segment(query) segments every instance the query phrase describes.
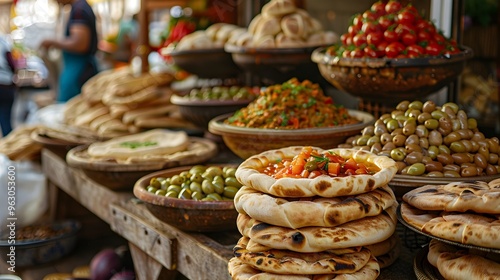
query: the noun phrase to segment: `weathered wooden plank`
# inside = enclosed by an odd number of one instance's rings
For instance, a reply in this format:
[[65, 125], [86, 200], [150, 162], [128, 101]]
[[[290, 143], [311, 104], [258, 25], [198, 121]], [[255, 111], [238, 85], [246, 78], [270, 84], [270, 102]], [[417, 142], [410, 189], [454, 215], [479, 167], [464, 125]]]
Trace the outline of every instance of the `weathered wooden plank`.
[[176, 240], [169, 233], [160, 231], [148, 224], [148, 222], [121, 207], [117, 205], [111, 205], [111, 211], [114, 218], [111, 221], [111, 228], [117, 233], [122, 236], [137, 247], [150, 256], [151, 256], [168, 269], [175, 269], [176, 251]]

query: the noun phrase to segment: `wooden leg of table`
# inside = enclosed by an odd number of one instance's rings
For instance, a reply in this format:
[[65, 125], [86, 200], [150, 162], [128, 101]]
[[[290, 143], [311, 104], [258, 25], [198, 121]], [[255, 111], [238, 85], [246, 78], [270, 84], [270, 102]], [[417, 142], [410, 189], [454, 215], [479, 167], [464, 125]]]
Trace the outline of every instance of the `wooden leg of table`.
[[145, 253], [139, 248], [133, 244], [134, 243], [129, 242], [129, 246], [134, 264], [136, 275], [138, 280], [172, 280], [176, 279], [177, 271], [173, 270], [169, 270], [163, 267], [163, 265], [158, 262]]

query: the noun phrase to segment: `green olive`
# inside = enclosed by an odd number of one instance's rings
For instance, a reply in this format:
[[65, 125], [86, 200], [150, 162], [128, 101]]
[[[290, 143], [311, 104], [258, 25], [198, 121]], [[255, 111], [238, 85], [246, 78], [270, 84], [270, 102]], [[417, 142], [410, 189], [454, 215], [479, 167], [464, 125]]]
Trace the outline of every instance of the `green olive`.
[[158, 189], [161, 188], [161, 182], [157, 179], [159, 178], [154, 177], [150, 179], [150, 186], [152, 186]]
[[410, 165], [417, 163], [418, 163], [422, 162], [423, 156], [424, 155], [420, 152], [412, 152], [408, 154], [407, 154], [405, 158], [405, 162]]
[[165, 196], [167, 197], [176, 198], [178, 197], [178, 192], [172, 191], [168, 191]]
[[406, 155], [402, 150], [398, 149], [393, 149], [390, 153], [391, 158], [397, 161], [403, 161]]
[[408, 175], [419, 176], [425, 173], [425, 165], [422, 163], [414, 163], [408, 167], [407, 173]]
[[213, 184], [210, 180], [204, 180], [202, 183], [202, 189], [203, 193], [207, 194], [207, 195], [211, 193], [215, 192], [215, 188]]
[[205, 197], [203, 193], [202, 192], [194, 191], [193, 191], [191, 195], [191, 198], [194, 200], [199, 201], [203, 199]]
[[177, 193], [179, 193], [181, 190], [182, 189], [181, 186], [177, 185], [170, 185], [169, 187], [168, 185], [167, 192], [173, 191]]
[[429, 119], [424, 122], [424, 126], [428, 129], [430, 130], [437, 129], [439, 126], [439, 122], [438, 120], [433, 118], [434, 119]]
[[399, 134], [394, 136], [392, 142], [398, 147], [404, 146], [406, 141], [406, 136], [402, 134]]
[[229, 177], [225, 179], [225, 184], [226, 186], [230, 186], [238, 188], [239, 188], [243, 185], [234, 177]]
[[418, 125], [415, 129], [415, 134], [419, 137], [423, 137], [427, 138], [429, 135], [429, 130], [424, 126], [426, 125]]
[[462, 139], [460, 134], [458, 132], [454, 131], [447, 135], [443, 138], [443, 142], [447, 145], [449, 145], [454, 142], [456, 142]]
[[224, 175], [223, 173], [224, 178], [235, 177], [236, 168], [232, 167], [225, 169]]
[[206, 170], [206, 166], [202, 165], [196, 165], [192, 166], [189, 170], [189, 173], [192, 174], [198, 173], [202, 173]]
[[375, 127], [372, 125], [370, 125], [366, 127], [361, 131], [362, 136], [363, 135], [367, 135], [371, 136], [375, 134], [374, 133]]
[[386, 123], [387, 130], [390, 132], [394, 131], [395, 129], [399, 127], [399, 124], [397, 120], [393, 119], [392, 119]]
[[420, 101], [417, 100], [412, 102], [408, 105], [408, 108], [419, 110], [422, 110], [423, 106], [423, 103]]
[[425, 123], [425, 121], [432, 118], [431, 114], [427, 112], [424, 112], [419, 115], [418, 114], [417, 120], [419, 124], [421, 124]]
[[477, 120], [473, 118], [469, 118], [467, 121], [468, 128], [471, 129], [476, 129], [477, 127]]
[[441, 178], [445, 176], [444, 175], [443, 172], [437, 171], [430, 171], [432, 172], [428, 172], [426, 176], [429, 177], [434, 177], [438, 178], [437, 177]]
[[359, 146], [363, 146], [367, 145], [367, 143], [370, 138], [370, 136], [368, 135], [361, 135], [363, 136], [359, 137], [356, 143]]
[[427, 113], [431, 113], [432, 112], [436, 109], [436, 105], [433, 101], [429, 100], [425, 102], [424, 103], [422, 107], [422, 111]]
[[428, 150], [428, 154], [431, 159], [436, 159], [439, 154], [439, 150], [437, 146], [431, 145], [433, 146], [429, 146]]
[[224, 188], [223, 195], [224, 197], [233, 198], [234, 198], [236, 194], [239, 189], [233, 186], [227, 186]]
[[402, 101], [396, 105], [396, 110], [402, 111], [406, 111], [409, 107], [410, 101], [405, 100], [403, 101]]
[[432, 112], [431, 113], [432, 118], [438, 120], [446, 115], [445, 114], [445, 113], [439, 110], [435, 110]]
[[416, 128], [415, 123], [410, 123], [406, 124], [403, 128], [403, 134], [407, 136], [412, 135], [415, 133]]
[[453, 151], [455, 153], [463, 153], [467, 152], [467, 150], [464, 144], [460, 141], [454, 141], [456, 142], [452, 142], [449, 147], [451, 151]]
[[455, 114], [458, 112], [459, 108], [459, 107], [456, 103], [450, 102], [448, 102], [442, 105], [442, 110], [448, 107], [449, 109], [450, 107]]
[[208, 167], [205, 171], [205, 173], [209, 174], [213, 177], [217, 175], [221, 176], [222, 174], [222, 168], [217, 166], [212, 166]]
[[212, 181], [212, 186], [213, 184], [215, 193], [222, 194], [224, 190], [225, 185], [223, 181], [222, 182], [220, 181]]
[[392, 142], [392, 137], [389, 133], [385, 133], [381, 135], [380, 136], [380, 143], [383, 145], [387, 144], [388, 142]]
[[146, 189], [147, 191], [151, 193], [155, 193], [158, 189], [153, 186], [149, 185]]
[[192, 173], [190, 177], [189, 178], [190, 181], [193, 182], [201, 183], [204, 179], [201, 172], [196, 172], [198, 173]]
[[202, 188], [200, 183], [198, 182], [191, 182], [189, 186], [189, 188], [193, 193], [196, 192], [202, 192]]
[[449, 178], [457, 178], [461, 177], [459, 173], [455, 171], [445, 171], [443, 172], [444, 176], [444, 177]]
[[182, 189], [179, 193], [178, 198], [183, 199], [192, 199], [192, 192], [189, 188], [186, 188]]
[[220, 201], [222, 200], [222, 196], [221, 198], [220, 194], [216, 193], [210, 193], [209, 195], [208, 193], [206, 197], [209, 198], [211, 198], [216, 201]]
[[367, 145], [371, 147], [372, 146], [376, 143], [379, 143], [380, 141], [380, 137], [376, 136], [371, 136], [368, 140], [366, 144]]
[[167, 190], [159, 189], [154, 193], [157, 195], [165, 196], [167, 192], [165, 191]]
[[179, 185], [180, 186], [185, 181], [185, 177], [181, 177], [180, 175], [176, 174], [171, 177], [170, 183], [175, 185]]

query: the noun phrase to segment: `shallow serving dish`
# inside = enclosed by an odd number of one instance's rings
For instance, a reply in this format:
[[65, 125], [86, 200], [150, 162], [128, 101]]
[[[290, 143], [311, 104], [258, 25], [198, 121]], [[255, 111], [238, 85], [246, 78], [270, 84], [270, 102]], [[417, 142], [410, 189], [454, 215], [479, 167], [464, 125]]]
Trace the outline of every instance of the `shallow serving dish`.
[[[10, 256], [6, 255], [10, 253], [10, 247], [15, 246], [15, 267], [24, 267], [44, 264], [61, 258], [67, 255], [76, 247], [77, 235], [81, 227], [80, 222], [73, 220], [65, 220], [63, 221], [59, 221], [46, 225], [56, 231], [61, 231], [62, 234], [51, 236], [45, 239], [21, 240], [16, 240], [15, 245], [11, 244], [9, 242], [10, 231], [4, 231], [5, 233], [0, 242], [0, 247], [1, 257], [4, 262], [10, 261]], [[36, 228], [36, 225], [31, 226]]]
[[404, 100], [415, 100], [426, 96], [440, 89], [454, 81], [461, 73], [465, 66], [465, 62], [474, 56], [472, 50], [467, 47], [461, 47], [461, 52], [457, 54], [417, 58], [342, 58], [326, 54], [327, 47], [322, 47], [313, 51], [311, 58], [313, 62], [317, 64], [322, 76], [335, 87], [342, 91], [364, 99], [378, 101], [385, 99], [394, 103]]
[[240, 70], [233, 60], [231, 54], [225, 51], [224, 48], [218, 48], [214, 49], [203, 49], [185, 50], [177, 51], [174, 49], [166, 54], [171, 56], [175, 64], [184, 70], [188, 72], [196, 75], [200, 78], [215, 78], [219, 79], [234, 78], [238, 76]]
[[[238, 214], [235, 208], [233, 201], [199, 201], [188, 199], [181, 199], [157, 195], [146, 190], [152, 177], [170, 177], [188, 170], [193, 166], [183, 166], [181, 167], [173, 168], [160, 171], [149, 174], [139, 179], [134, 185], [133, 192], [136, 197], [145, 203], [147, 208], [155, 217], [164, 222], [185, 231], [200, 232], [211, 232], [231, 230], [236, 230], [236, 221]], [[234, 164], [226, 164], [223, 166], [230, 166]]]
[[324, 81], [315, 63], [311, 61], [311, 53], [320, 46], [296, 48], [258, 48], [242, 47], [229, 44], [225, 44], [224, 49], [231, 54], [234, 62], [237, 66], [259, 78], [261, 83], [265, 85], [270, 85], [284, 82], [293, 77], [303, 80], [307, 79], [313, 82], [318, 83]]
[[90, 178], [94, 181], [106, 187], [116, 190], [129, 190], [133, 188], [135, 182], [140, 178], [152, 172], [184, 165], [196, 164], [205, 162], [216, 155], [218, 147], [213, 141], [207, 139], [196, 137], [190, 137], [191, 147], [195, 147], [184, 155], [171, 160], [167, 159], [163, 160], [149, 161], [129, 163], [120, 163], [112, 158], [106, 158], [98, 159], [91, 157], [88, 153], [88, 145], [77, 146], [69, 151], [66, 156], [66, 160], [69, 166], [81, 169]]
[[277, 149], [289, 146], [305, 146], [309, 145], [325, 149], [335, 148], [338, 144], [342, 143], [350, 136], [359, 134], [362, 129], [374, 122], [374, 118], [371, 114], [355, 110], [349, 110], [350, 114], [359, 120], [359, 123], [334, 127], [301, 129], [268, 129], [239, 127], [223, 123], [230, 115], [228, 114], [219, 116], [211, 120], [209, 124], [209, 131], [214, 134], [221, 135], [226, 146], [238, 156], [244, 159], [268, 150]]

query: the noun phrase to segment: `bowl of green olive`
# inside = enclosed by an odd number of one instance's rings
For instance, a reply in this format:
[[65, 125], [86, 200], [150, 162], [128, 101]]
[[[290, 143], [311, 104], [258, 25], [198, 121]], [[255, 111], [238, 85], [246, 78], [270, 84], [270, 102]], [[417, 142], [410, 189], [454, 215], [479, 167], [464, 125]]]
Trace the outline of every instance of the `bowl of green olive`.
[[195, 88], [191, 89], [186, 92], [178, 94], [173, 94], [170, 99], [171, 103], [179, 107], [179, 111], [183, 118], [191, 122], [200, 128], [207, 130], [209, 121], [215, 117], [224, 114], [234, 112], [248, 105], [259, 94], [260, 88], [256, 87], [240, 86], [235, 85], [231, 86], [219, 86]]
[[415, 187], [430, 184], [445, 184], [456, 181], [490, 181], [500, 176], [500, 141], [498, 137], [487, 138], [478, 128], [476, 119], [469, 117], [465, 111], [457, 103], [449, 102], [439, 105], [431, 101], [412, 101], [404, 100], [399, 103], [391, 113], [384, 114], [372, 125], [367, 126], [357, 135], [350, 137], [338, 147], [347, 148], [357, 148], [367, 150], [379, 155], [385, 155], [395, 160], [398, 166], [397, 174], [390, 184], [403, 192]]
[[148, 210], [158, 219], [168, 224], [184, 231], [195, 232], [210, 232], [236, 230], [236, 219], [238, 214], [235, 209], [233, 199], [241, 184], [234, 176], [237, 166], [233, 164], [222, 164], [218, 165], [195, 165], [172, 168], [152, 173], [141, 178], [135, 183], [133, 192], [136, 197], [145, 203]]

